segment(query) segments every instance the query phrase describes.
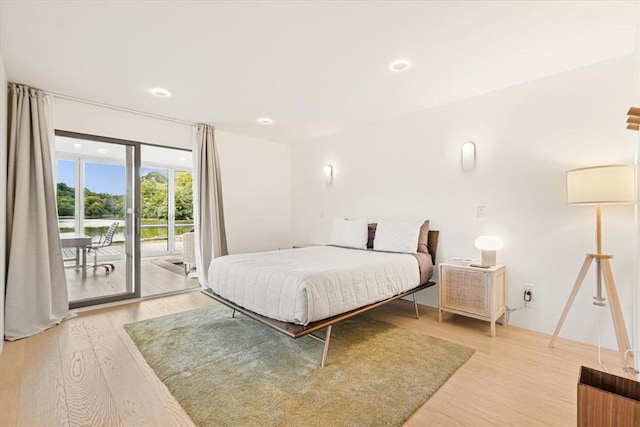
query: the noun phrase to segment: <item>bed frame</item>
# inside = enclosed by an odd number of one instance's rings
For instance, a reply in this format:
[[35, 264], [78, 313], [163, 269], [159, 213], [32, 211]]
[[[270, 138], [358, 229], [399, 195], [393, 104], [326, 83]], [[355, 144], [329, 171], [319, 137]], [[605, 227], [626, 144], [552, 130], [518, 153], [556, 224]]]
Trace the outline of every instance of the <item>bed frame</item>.
[[[412, 295], [414, 304], [416, 320], [419, 318], [419, 314], [417, 302], [415, 294], [436, 284], [435, 282], [430, 281], [387, 299], [346, 312], [332, 317], [309, 323], [305, 326], [292, 323], [279, 321], [256, 313], [240, 306], [214, 293], [209, 287], [202, 290], [204, 294], [214, 299], [232, 309], [232, 317], [235, 317], [235, 312], [240, 312], [248, 317], [274, 329], [283, 334], [295, 339], [306, 336], [316, 339], [324, 344], [321, 366], [324, 367], [326, 362], [330, 341], [332, 326], [342, 321], [374, 309], [393, 301]], [[430, 229], [427, 246], [434, 266], [436, 265], [436, 253], [439, 231]], [[319, 336], [315, 333], [323, 329], [326, 329], [324, 336]]]

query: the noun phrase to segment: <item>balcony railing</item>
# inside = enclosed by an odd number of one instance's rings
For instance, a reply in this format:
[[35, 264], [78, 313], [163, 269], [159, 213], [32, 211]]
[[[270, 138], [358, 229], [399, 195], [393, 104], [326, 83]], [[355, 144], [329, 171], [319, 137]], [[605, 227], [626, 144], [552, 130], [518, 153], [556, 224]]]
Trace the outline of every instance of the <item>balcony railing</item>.
[[[168, 238], [167, 234], [158, 234], [157, 232], [145, 233], [144, 230], [156, 230], [164, 228], [168, 231], [168, 224], [143, 224], [141, 227], [141, 236], [148, 235], [141, 239], [141, 250], [142, 256], [169, 253], [168, 248]], [[98, 256], [98, 260], [112, 260], [124, 258], [125, 252], [125, 240], [124, 226], [120, 226], [116, 231], [112, 245], [99, 249]], [[181, 223], [176, 225], [174, 249], [170, 254], [178, 254], [182, 253], [182, 235], [193, 228], [193, 224], [189, 223]], [[93, 227], [85, 227], [85, 232], [87, 235], [96, 236], [94, 240], [98, 241], [98, 237], [104, 233], [109, 224], [115, 221], [124, 222], [121, 220], [99, 220], [104, 223]], [[64, 248], [63, 253], [65, 259], [70, 259], [75, 257], [75, 248]], [[74, 229], [61, 228], [61, 232], [72, 232]], [[87, 261], [90, 263], [91, 259]]]

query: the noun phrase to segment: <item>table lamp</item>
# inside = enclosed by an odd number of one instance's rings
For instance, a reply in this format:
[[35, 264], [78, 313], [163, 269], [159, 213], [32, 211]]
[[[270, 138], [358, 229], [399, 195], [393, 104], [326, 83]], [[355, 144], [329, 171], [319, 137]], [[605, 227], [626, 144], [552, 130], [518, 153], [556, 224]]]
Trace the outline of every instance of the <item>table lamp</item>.
[[496, 265], [496, 251], [502, 249], [504, 245], [503, 241], [499, 237], [493, 236], [481, 236], [476, 238], [474, 243], [476, 248], [481, 250], [482, 258], [482, 264], [472, 264], [472, 266], [484, 268], [490, 267]]

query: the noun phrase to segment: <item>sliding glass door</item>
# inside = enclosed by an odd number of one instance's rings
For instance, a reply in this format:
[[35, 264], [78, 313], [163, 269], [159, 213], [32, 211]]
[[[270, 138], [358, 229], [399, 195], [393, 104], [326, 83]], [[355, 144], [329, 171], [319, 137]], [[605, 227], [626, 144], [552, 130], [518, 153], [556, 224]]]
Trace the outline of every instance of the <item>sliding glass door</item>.
[[140, 234], [142, 263], [141, 273], [142, 287], [142, 297], [182, 291], [199, 287], [198, 280], [187, 276], [183, 260], [183, 252], [182, 235], [193, 229], [193, 199], [191, 166], [192, 162], [191, 152], [172, 148], [145, 145], [141, 147], [142, 160], [141, 165], [141, 230]]
[[56, 131], [57, 201], [60, 233], [62, 238], [70, 303], [71, 308], [137, 297], [170, 293], [199, 287], [198, 281], [186, 275], [182, 257], [183, 250], [182, 235], [193, 229], [193, 200], [192, 193], [191, 152], [102, 137]]
[[161, 147], [142, 145], [141, 181], [141, 248], [143, 257], [164, 256], [182, 256], [182, 235], [193, 228], [193, 200], [191, 162], [191, 153], [183, 150]]
[[56, 131], [57, 170], [57, 196], [59, 223], [67, 276], [69, 299], [71, 308], [126, 299], [140, 296], [139, 279], [139, 241], [136, 237], [139, 225], [140, 183], [138, 178], [140, 166], [140, 146], [133, 143], [113, 139]]

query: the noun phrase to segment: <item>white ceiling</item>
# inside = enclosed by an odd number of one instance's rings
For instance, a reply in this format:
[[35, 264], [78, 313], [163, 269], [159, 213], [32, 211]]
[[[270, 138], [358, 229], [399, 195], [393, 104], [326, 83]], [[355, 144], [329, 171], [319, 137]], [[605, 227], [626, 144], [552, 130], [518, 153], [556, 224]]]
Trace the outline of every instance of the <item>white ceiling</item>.
[[[280, 142], [291, 142], [312, 139], [363, 127], [397, 115], [409, 113], [628, 54], [634, 53], [640, 2], [549, 2], [464, 1], [456, 2], [391, 2], [373, 1], [333, 2], [272, 1], [250, 2], [123, 1], [103, 2], [26, 2], [0, 1], [0, 48], [9, 80], [35, 86], [52, 92], [189, 121], [209, 123], [224, 130]], [[407, 57], [414, 65], [406, 71], [396, 74], [387, 68], [390, 61]], [[150, 95], [148, 89], [158, 86], [170, 90], [174, 96], [164, 99]], [[276, 122], [269, 127], [254, 121], [261, 116], [269, 116]]]

